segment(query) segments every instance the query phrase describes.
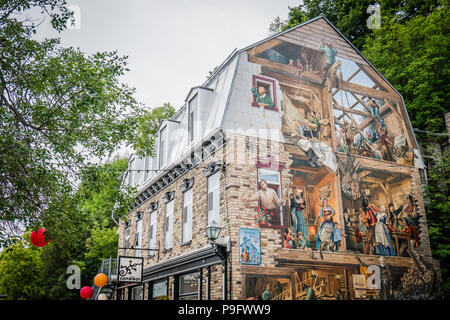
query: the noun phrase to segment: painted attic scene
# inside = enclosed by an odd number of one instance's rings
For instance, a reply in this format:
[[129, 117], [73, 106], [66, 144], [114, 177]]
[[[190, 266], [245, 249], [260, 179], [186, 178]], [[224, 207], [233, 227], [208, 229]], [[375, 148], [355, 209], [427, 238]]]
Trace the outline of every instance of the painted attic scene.
[[[348, 148], [352, 154], [395, 162], [412, 164], [413, 155], [408, 150], [417, 148], [410, 124], [400, 96], [391, 86], [333, 26], [322, 16], [298, 26], [233, 53], [203, 85], [190, 89], [184, 104], [174, 116], [161, 124], [156, 145], [156, 156], [151, 159], [138, 159], [134, 154], [130, 158], [130, 170], [134, 160], [135, 169], [152, 170], [144, 172], [128, 171], [136, 177], [123, 176], [125, 181], [141, 188], [174, 162], [188, 156], [198, 144], [220, 131], [286, 143], [288, 151], [294, 154], [296, 159], [303, 161], [308, 165], [309, 157], [298, 145], [301, 138], [298, 133], [299, 124], [309, 121], [313, 111], [321, 124], [315, 139], [331, 152], [345, 152]], [[259, 107], [251, 89], [256, 87], [264, 87], [273, 101], [273, 108]], [[333, 65], [327, 65], [327, 51], [328, 45], [337, 50]], [[336, 165], [329, 170], [336, 171]]]

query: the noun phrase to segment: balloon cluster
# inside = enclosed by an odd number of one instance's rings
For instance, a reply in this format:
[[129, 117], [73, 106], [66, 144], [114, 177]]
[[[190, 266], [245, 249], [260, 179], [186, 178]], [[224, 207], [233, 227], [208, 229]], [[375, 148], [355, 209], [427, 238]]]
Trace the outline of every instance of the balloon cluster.
[[[98, 287], [103, 287], [108, 283], [108, 279], [106, 274], [102, 273], [100, 273], [95, 276], [94, 280], [94, 284]], [[80, 294], [81, 298], [86, 299], [87, 299], [91, 298], [93, 294], [93, 290], [92, 287], [86, 286], [82, 288], [81, 287]], [[106, 300], [106, 295], [102, 294], [100, 294], [98, 298], [100, 300]]]

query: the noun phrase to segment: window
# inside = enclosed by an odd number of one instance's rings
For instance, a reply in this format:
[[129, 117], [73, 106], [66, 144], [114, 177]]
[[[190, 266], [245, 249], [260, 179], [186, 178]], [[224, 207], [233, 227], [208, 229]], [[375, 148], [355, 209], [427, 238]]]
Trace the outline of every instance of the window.
[[[155, 249], [156, 247], [156, 237], [157, 217], [157, 210], [155, 210], [151, 212], [150, 217], [150, 224], [149, 239], [150, 237], [149, 244], [149, 249]], [[155, 254], [155, 251], [149, 251], [149, 255], [152, 256]]]
[[165, 166], [166, 158], [166, 135], [167, 127], [165, 127], [160, 131], [159, 146], [159, 167], [162, 168]]
[[164, 281], [158, 281], [153, 283], [152, 286], [152, 300], [167, 300], [167, 290], [168, 292], [167, 280], [162, 280]]
[[[252, 88], [256, 89], [252, 89], [253, 97], [252, 106], [256, 107], [260, 107], [258, 100], [259, 95], [260, 97], [259, 87], [263, 87], [268, 97], [263, 101], [270, 106], [265, 106], [264, 108], [269, 110], [278, 111], [277, 104], [277, 97], [275, 87], [276, 89], [275, 80], [267, 78], [256, 75], [252, 75]], [[268, 104], [270, 101], [272, 105]]]
[[[272, 220], [272, 225], [277, 226], [283, 225], [282, 207], [281, 198], [281, 180], [280, 171], [266, 169], [262, 168], [258, 168], [258, 184], [259, 202], [259, 206], [263, 208], [268, 209], [274, 214]], [[267, 188], [265, 193], [273, 192], [270, 189], [274, 190], [276, 195], [277, 201], [274, 202], [272, 201], [264, 203], [261, 197], [260, 193], [263, 192], [261, 185], [265, 181]]]
[[130, 186], [134, 186], [134, 170], [133, 172], [134, 167], [134, 163], [135, 159], [133, 159], [129, 161], [128, 181], [129, 179], [128, 183]]
[[199, 291], [200, 285], [199, 287], [200, 276], [199, 271], [195, 273], [187, 274], [180, 277], [179, 280], [179, 300], [199, 300]]
[[192, 240], [192, 219], [193, 197], [193, 188], [192, 188], [183, 193], [183, 201], [182, 224], [182, 243], [185, 243], [191, 240]]
[[130, 227], [128, 226], [126, 226], [125, 233], [125, 243], [124, 247], [127, 248], [129, 248], [129, 243], [130, 231]]
[[143, 300], [143, 286], [132, 287], [132, 295], [131, 300]]
[[165, 249], [169, 249], [172, 248], [172, 244], [173, 224], [173, 216], [174, 202], [172, 199], [172, 201], [166, 203], [165, 227]]
[[189, 110], [188, 115], [188, 127], [189, 143], [193, 142], [196, 136], [195, 123], [195, 114], [196, 116], [195, 110], [198, 103], [198, 95], [196, 95], [189, 101], [188, 110]]
[[[137, 222], [136, 233], [135, 249], [136, 248], [141, 248], [142, 246], [142, 220], [143, 222], [142, 215]], [[141, 250], [136, 250], [136, 257], [140, 257], [141, 255]]]
[[219, 184], [220, 171], [208, 177], [208, 225], [214, 221], [218, 224], [220, 224], [220, 199], [219, 192], [220, 182]]

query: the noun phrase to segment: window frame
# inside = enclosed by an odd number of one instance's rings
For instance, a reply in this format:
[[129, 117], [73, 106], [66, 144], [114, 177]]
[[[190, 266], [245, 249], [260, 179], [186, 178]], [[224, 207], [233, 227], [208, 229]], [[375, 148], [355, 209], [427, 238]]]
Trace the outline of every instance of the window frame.
[[[192, 144], [195, 140], [196, 138], [196, 117], [198, 110], [198, 99], [199, 97], [197, 92], [188, 102], [188, 108], [187, 106], [188, 112], [187, 111], [188, 120], [187, 118], [188, 124], [187, 122], [188, 136], [188, 144]], [[197, 102], [197, 105], [192, 105], [195, 98]]]
[[[164, 250], [168, 250], [172, 249], [173, 245], [173, 225], [174, 205], [174, 199], [168, 201], [165, 206], [165, 218], [164, 239]], [[168, 208], [171, 207], [171, 211], [169, 215], [168, 211]], [[170, 246], [166, 245], [168, 244], [168, 239], [170, 239]], [[170, 236], [170, 238], [167, 237]], [[169, 222], [168, 220], [169, 217]]]
[[159, 165], [160, 169], [165, 167], [167, 158], [166, 156], [167, 152], [166, 153], [167, 147], [167, 125], [166, 125], [160, 129], [159, 134], [158, 159]]
[[[274, 105], [273, 108], [265, 107], [263, 108], [266, 110], [274, 111], [278, 112], [279, 110], [277, 106], [276, 82], [275, 80], [257, 75], [252, 75], [252, 89], [256, 86], [258, 81], [263, 82], [269, 84], [270, 88], [272, 89], [271, 96]], [[252, 106], [255, 107], [260, 108], [260, 107], [257, 102], [256, 98], [252, 93]]]
[[[156, 248], [156, 239], [157, 219], [157, 209], [155, 210], [150, 211], [150, 215], [149, 232], [149, 249], [157, 249]], [[155, 255], [155, 251], [151, 251], [149, 250], [149, 256], [153, 257]]]
[[[183, 193], [183, 204], [182, 215], [181, 228], [182, 234], [181, 245], [186, 244], [191, 242], [193, 234], [192, 229], [193, 207], [193, 188], [190, 188]], [[190, 236], [187, 238], [185, 238], [186, 234], [185, 233], [185, 224], [187, 224], [186, 229], [187, 227], [187, 234]], [[186, 215], [186, 223], [184, 222], [185, 210], [186, 208]], [[185, 198], [188, 197], [188, 199]]]
[[[261, 173], [260, 175], [261, 170], [270, 172], [277, 173], [279, 179], [278, 186], [278, 190], [277, 194], [279, 199], [281, 200], [282, 198], [282, 166], [274, 167], [272, 166], [262, 165], [259, 163], [257, 163], [257, 189], [259, 192], [260, 188], [259, 184], [261, 179]], [[277, 229], [283, 229], [285, 225], [284, 217], [283, 212], [284, 208], [284, 204], [282, 201], [279, 210], [280, 224], [272, 224], [272, 227], [267, 226], [265, 225], [259, 224], [260, 227], [265, 227]], [[271, 182], [269, 183], [268, 181], [268, 184], [275, 184]]]
[[[178, 282], [178, 300], [187, 300], [182, 298], [197, 296], [195, 300], [201, 300], [201, 272], [199, 271], [193, 271], [195, 272], [191, 272], [180, 275], [177, 280]], [[196, 275], [197, 273], [197, 291], [196, 293], [190, 292], [192, 293], [182, 293], [182, 287], [183, 289], [182, 283], [182, 279], [183, 281], [184, 277], [192, 275]]]
[[[208, 225], [214, 221], [219, 225], [221, 224], [220, 221], [220, 170], [219, 170], [214, 173], [208, 176], [207, 181], [207, 225]], [[213, 207], [213, 210], [211, 210], [210, 209], [210, 205], [209, 194], [216, 192], [217, 192], [217, 208]], [[211, 184], [212, 179], [217, 175], [217, 185], [213, 189], [210, 187], [212, 183]], [[217, 211], [213, 213], [213, 217], [211, 217], [210, 213], [214, 210], [218, 210]], [[214, 194], [213, 196], [212, 202], [214, 205]], [[216, 216], [218, 221], [213, 220]]]

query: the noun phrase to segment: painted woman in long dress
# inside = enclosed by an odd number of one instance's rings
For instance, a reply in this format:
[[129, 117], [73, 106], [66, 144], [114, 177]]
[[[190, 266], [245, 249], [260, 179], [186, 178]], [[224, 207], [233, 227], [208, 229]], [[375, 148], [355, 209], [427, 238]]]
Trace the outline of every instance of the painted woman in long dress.
[[335, 226], [333, 218], [335, 211], [332, 207], [328, 205], [328, 198], [324, 197], [322, 200], [322, 203], [318, 218], [324, 218], [320, 226], [317, 236], [317, 244], [316, 248], [319, 249], [321, 242], [326, 241], [333, 241], [332, 236], [333, 230]]
[[392, 243], [387, 225], [386, 226], [387, 216], [384, 206], [381, 206], [381, 212], [377, 212], [375, 213], [377, 220], [375, 227], [375, 244], [376, 242], [375, 250], [376, 254], [387, 256], [395, 256], [396, 252]]
[[299, 231], [300, 232], [306, 237], [308, 237], [308, 229], [305, 219], [306, 221], [304, 214], [304, 210], [306, 207], [305, 201], [303, 197], [303, 192], [302, 192], [297, 189], [296, 188], [295, 193], [292, 194], [292, 199], [291, 203], [293, 207], [293, 208], [290, 209], [295, 212], [290, 213], [295, 213], [295, 221], [294, 232], [296, 235]]

